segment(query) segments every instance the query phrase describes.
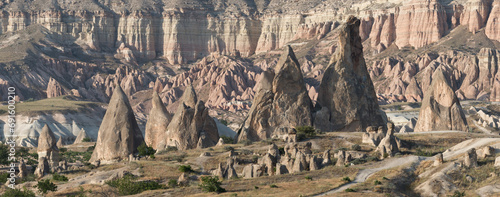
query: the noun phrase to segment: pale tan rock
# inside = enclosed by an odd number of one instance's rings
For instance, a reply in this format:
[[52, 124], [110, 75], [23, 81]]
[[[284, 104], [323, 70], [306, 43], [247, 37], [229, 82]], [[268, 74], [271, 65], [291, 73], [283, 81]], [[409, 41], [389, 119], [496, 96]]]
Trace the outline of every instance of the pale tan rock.
[[84, 139], [89, 138], [87, 139], [91, 139], [91, 138], [87, 133], [85, 130], [85, 129], [82, 128], [78, 134], [78, 135], [73, 144], [82, 143]]
[[188, 86], [185, 91], [181, 99], [182, 103], [178, 108], [167, 128], [167, 131], [162, 139], [164, 139], [167, 146], [174, 146], [181, 150], [197, 148], [205, 148], [216, 145], [219, 139], [218, 129], [214, 120], [208, 114], [208, 109], [204, 106], [204, 102], [198, 100], [195, 91], [192, 86]]
[[500, 41], [500, 1], [498, 0], [494, 0], [492, 6], [485, 29], [485, 33], [488, 37], [490, 39]]
[[377, 147], [377, 150], [381, 152], [382, 154], [383, 157], [385, 152], [386, 153], [390, 156], [394, 156], [398, 151], [399, 153], [400, 144], [400, 140], [396, 137], [394, 135], [394, 124], [389, 122], [388, 124], [387, 122], [387, 131], [385, 136], [380, 142]]
[[65, 90], [63, 88], [60, 83], [53, 78], [51, 77], [47, 86], [47, 98], [50, 98], [57, 97], [61, 96], [65, 94]]
[[460, 24], [465, 25], [467, 25], [469, 30], [470, 31], [474, 33], [485, 26], [490, 12], [491, 6], [489, 0], [470, 0], [465, 4], [463, 13], [460, 17]]
[[187, 185], [189, 182], [188, 178], [186, 174], [187, 173], [182, 173], [179, 177], [177, 181], [178, 184], [181, 185]]
[[500, 167], [500, 156], [495, 159], [494, 167]]
[[359, 131], [371, 125], [386, 124], [382, 112], [379, 108], [374, 88], [367, 70], [365, 61], [363, 55], [363, 49], [359, 32], [360, 21], [354, 17], [350, 17], [344, 25], [340, 27], [339, 46], [336, 53], [332, 57], [320, 85], [317, 104], [324, 110], [329, 112], [329, 119], [319, 118], [314, 121], [314, 126], [321, 131], [337, 131], [341, 130], [350, 131]]
[[471, 148], [473, 149], [468, 150], [465, 155], [464, 160], [464, 166], [469, 168], [473, 168], [478, 167], [477, 160], [477, 154], [475, 148]]
[[300, 66], [291, 47], [287, 45], [276, 66], [274, 73], [271, 71], [264, 72], [250, 111], [238, 134], [238, 141], [249, 140], [256, 141], [273, 137], [279, 137], [287, 134], [297, 126], [312, 126], [312, 103], [308, 95], [303, 78]]
[[172, 115], [168, 112], [165, 106], [155, 90], [153, 91], [152, 100], [152, 108], [150, 112], [148, 120], [146, 124], [145, 137], [145, 142], [148, 146], [152, 147], [156, 150], [164, 149], [167, 143], [165, 137], [167, 130], [169, 124], [172, 119]]
[[443, 155], [442, 153], [438, 153], [435, 157], [434, 155], [435, 160], [434, 161], [434, 166], [441, 166], [439, 165], [443, 164]]
[[26, 162], [25, 164], [24, 159], [21, 159], [18, 166], [19, 171], [18, 176], [18, 177], [22, 179], [27, 177], [28, 175], [28, 171], [26, 167]]
[[467, 123], [459, 101], [448, 80], [444, 75], [443, 71], [438, 68], [433, 74], [431, 87], [425, 94], [420, 111], [418, 120], [414, 130], [415, 132], [441, 130], [452, 130], [467, 131]]
[[100, 161], [101, 164], [111, 163], [117, 161], [128, 159], [130, 155], [137, 152], [137, 148], [140, 144], [144, 143], [144, 139], [136, 121], [134, 114], [127, 97], [119, 85], [117, 85], [109, 102], [107, 110], [99, 130], [95, 149], [91, 157], [90, 162]]
[[50, 173], [50, 167], [48, 161], [45, 157], [41, 157], [40, 156], [38, 165], [34, 173], [37, 178], [40, 178], [46, 175], [46, 174]]
[[42, 157], [47, 159], [48, 163], [52, 166], [60, 161], [59, 160], [59, 149], [56, 144], [57, 144], [56, 139], [52, 131], [47, 124], [42, 129], [42, 131], [39, 136], [38, 140], [38, 144], [37, 151], [39, 159], [39, 161]]

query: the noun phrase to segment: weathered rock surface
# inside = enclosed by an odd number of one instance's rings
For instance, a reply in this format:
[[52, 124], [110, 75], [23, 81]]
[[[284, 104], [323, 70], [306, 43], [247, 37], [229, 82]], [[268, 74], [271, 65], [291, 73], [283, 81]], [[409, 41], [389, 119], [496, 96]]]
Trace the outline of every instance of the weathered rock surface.
[[326, 116], [326, 118], [317, 115], [314, 124], [316, 128], [325, 131], [336, 131], [340, 130], [353, 131], [359, 131], [371, 125], [384, 125], [385, 121], [384, 114], [379, 108], [373, 84], [369, 75], [363, 55], [362, 41], [359, 35], [359, 31], [360, 21], [354, 17], [350, 17], [345, 24], [340, 27], [340, 31], [338, 47], [336, 52], [333, 56], [321, 82], [318, 94], [318, 99], [317, 104], [322, 111], [329, 112], [320, 114]]
[[[204, 148], [216, 145], [219, 139], [218, 129], [213, 118], [208, 115], [208, 110], [205, 106], [203, 101], [198, 100], [195, 90], [192, 86], [188, 86], [185, 91], [181, 99], [182, 103], [178, 108], [169, 124], [165, 133], [160, 139], [165, 140], [159, 144], [164, 144], [167, 146], [174, 146], [181, 150], [197, 148]], [[160, 149], [166, 147], [157, 147]], [[201, 147], [197, 147], [199, 143]]]
[[85, 129], [82, 128], [78, 134], [78, 135], [73, 144], [81, 143], [85, 140], [83, 139], [92, 139], [87, 133], [85, 130]]
[[312, 125], [312, 103], [308, 95], [305, 85], [300, 66], [291, 47], [287, 46], [276, 66], [274, 72], [270, 71], [264, 72], [260, 81], [260, 87], [259, 87], [248, 115], [238, 134], [238, 141], [248, 140], [255, 141], [276, 137], [287, 134], [297, 126], [308, 126]]
[[144, 139], [136, 121], [134, 114], [127, 97], [120, 86], [117, 84], [112, 96], [107, 110], [100, 127], [95, 149], [91, 157], [90, 162], [94, 162], [98, 161], [102, 164], [123, 160], [129, 158], [129, 156], [137, 152], [137, 148], [140, 144], [144, 143]]
[[468, 150], [465, 155], [464, 158], [464, 163], [463, 163], [465, 167], [471, 168], [478, 167], [477, 158], [477, 154], [475, 148], [471, 148], [473, 149]]
[[432, 76], [432, 82], [429, 89], [425, 94], [425, 96], [421, 106], [418, 120], [414, 130], [415, 132], [441, 130], [452, 130], [467, 131], [467, 122], [459, 101], [455, 93], [451, 87], [448, 78], [446, 78], [442, 70], [439, 67]]
[[388, 154], [388, 156], [393, 156], [396, 154], [395, 153], [399, 152], [401, 142], [398, 138], [394, 136], [394, 124], [392, 123], [387, 123], [387, 131], [385, 136], [380, 142], [377, 147], [377, 151], [379, 151], [380, 152], [382, 157], [385, 157], [385, 154]]
[[167, 132], [167, 128], [169, 124], [172, 119], [172, 115], [168, 112], [165, 106], [155, 90], [153, 91], [152, 100], [152, 108], [148, 117], [149, 117], [146, 125], [145, 136], [145, 142], [148, 146], [152, 147], [156, 150], [160, 149], [165, 147], [166, 143], [162, 137], [165, 137], [165, 133]]
[[53, 78], [50, 78], [49, 81], [47, 88], [47, 98], [57, 97], [61, 96], [65, 94], [65, 92], [63, 88], [60, 83]]
[[433, 157], [435, 158], [434, 163], [433, 165], [435, 166], [438, 166], [442, 164], [443, 164], [444, 160], [443, 158], [443, 154], [441, 153], [439, 153]]
[[40, 178], [44, 176], [49, 173], [50, 173], [50, 168], [49, 163], [46, 157], [40, 157], [38, 161], [38, 165], [34, 173], [36, 177]]
[[51, 129], [50, 129], [48, 125], [45, 125], [42, 129], [42, 131], [38, 139], [38, 148], [37, 146], [38, 159], [45, 158], [47, 159], [47, 161], [51, 166], [58, 163], [59, 161], [59, 149], [56, 144], [57, 144], [56, 138], [55, 137]]

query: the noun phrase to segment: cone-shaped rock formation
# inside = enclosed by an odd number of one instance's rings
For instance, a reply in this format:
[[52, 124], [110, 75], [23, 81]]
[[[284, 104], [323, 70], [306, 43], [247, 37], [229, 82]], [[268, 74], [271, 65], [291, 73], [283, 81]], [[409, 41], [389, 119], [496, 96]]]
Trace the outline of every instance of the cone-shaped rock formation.
[[356, 18], [351, 16], [344, 25], [340, 27], [339, 41], [337, 51], [333, 56], [321, 82], [318, 94], [317, 104], [320, 110], [315, 117], [315, 127], [320, 130], [325, 131], [362, 131], [368, 126], [386, 125], [386, 121], [385, 114], [380, 110], [377, 102], [377, 98], [372, 81], [368, 72], [363, 55], [363, 50], [362, 41], [359, 35], [359, 31], [360, 21]]
[[38, 140], [38, 144], [37, 151], [39, 158], [46, 157], [48, 162], [51, 164], [59, 162], [59, 150], [57, 146], [57, 142], [55, 137], [52, 131], [47, 124], [42, 129], [42, 131], [39, 136]]
[[308, 95], [301, 70], [299, 64], [291, 47], [287, 46], [278, 63], [275, 68], [275, 71], [267, 71], [263, 73], [262, 77], [251, 108], [246, 119], [239, 132], [238, 137], [238, 141], [247, 140], [256, 141], [273, 137], [277, 137], [287, 134], [298, 126], [312, 126], [312, 102]]
[[147, 145], [156, 149], [160, 147], [165, 147], [164, 143], [160, 145], [159, 143], [166, 132], [169, 124], [172, 118], [171, 114], [167, 110], [161, 99], [156, 91], [153, 91], [152, 104], [152, 108], [146, 125], [145, 136], [145, 141]]
[[109, 163], [128, 158], [132, 154], [136, 152], [139, 145], [145, 141], [136, 121], [134, 114], [127, 97], [119, 85], [117, 85], [111, 98], [105, 115], [98, 132], [98, 137], [95, 149], [90, 160], [92, 162], [100, 161], [101, 164]]
[[75, 139], [74, 144], [81, 143], [85, 140], [84, 139], [88, 138], [91, 139], [91, 138], [86, 132], [83, 128], [82, 128], [78, 134], [77, 138]]
[[467, 131], [467, 122], [459, 101], [455, 93], [451, 87], [449, 81], [445, 76], [441, 67], [439, 67], [433, 74], [430, 88], [424, 95], [424, 99], [421, 106], [418, 120], [414, 130], [415, 132], [441, 130], [452, 130]]
[[[217, 145], [219, 137], [217, 126], [213, 118], [208, 115], [209, 110], [205, 107], [204, 102], [198, 100], [195, 91], [192, 86], [188, 86], [185, 91], [181, 99], [182, 103], [180, 104], [167, 129], [167, 132], [158, 138], [162, 140], [158, 143], [159, 145], [174, 146], [181, 150], [197, 148], [204, 148]], [[166, 147], [158, 147], [159, 150]]]

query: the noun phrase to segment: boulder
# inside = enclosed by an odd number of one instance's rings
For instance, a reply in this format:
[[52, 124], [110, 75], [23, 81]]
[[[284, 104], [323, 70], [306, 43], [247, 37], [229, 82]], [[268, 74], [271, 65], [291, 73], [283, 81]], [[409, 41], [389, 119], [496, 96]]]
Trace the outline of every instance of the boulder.
[[360, 131], [371, 125], [384, 125], [386, 121], [385, 113], [379, 109], [376, 93], [363, 56], [363, 50], [362, 41], [359, 35], [359, 30], [360, 22], [357, 18], [350, 16], [344, 25], [339, 28], [339, 40], [337, 49], [335, 53], [331, 58], [330, 63], [325, 72], [318, 91], [317, 108], [322, 110], [315, 116], [314, 125], [318, 130], [325, 131]]
[[500, 167], [500, 156], [495, 159], [494, 167]]
[[238, 141], [250, 140], [251, 141], [257, 141], [274, 137], [281, 138], [289, 133], [297, 126], [312, 126], [312, 102], [308, 95], [300, 66], [291, 47], [287, 45], [276, 66], [274, 71], [268, 70], [263, 73], [256, 91], [252, 106], [247, 116], [238, 133]]
[[435, 158], [434, 162], [434, 166], [438, 166], [442, 164], [443, 164], [443, 154], [441, 153], [439, 153], [433, 157]]
[[470, 168], [478, 167], [477, 158], [477, 156], [475, 148], [471, 148], [473, 149], [468, 150], [465, 156], [464, 161], [464, 166]]
[[493, 147], [489, 146], [486, 146], [477, 151], [478, 158], [483, 159], [487, 157], [492, 156], [495, 154], [495, 149]]
[[414, 130], [415, 132], [441, 130], [451, 130], [468, 131], [467, 123], [460, 102], [451, 86], [449, 81], [443, 72], [442, 68], [438, 67], [432, 76], [432, 82], [429, 88], [424, 95], [424, 98], [420, 110], [419, 117]]
[[383, 157], [385, 152], [386, 153], [390, 156], [394, 156], [395, 153], [399, 152], [400, 144], [400, 140], [396, 137], [394, 135], [394, 124], [389, 122], [387, 125], [388, 131], [386, 132], [386, 136], [381, 140], [377, 148], [377, 150], [381, 151], [382, 155]]
[[148, 117], [146, 125], [145, 136], [145, 142], [148, 146], [152, 147], [157, 150], [166, 148], [166, 143], [164, 138], [166, 131], [167, 133], [167, 128], [172, 118], [171, 114], [167, 110], [161, 99], [158, 94], [157, 91], [153, 91], [152, 100], [152, 108]]
[[98, 132], [98, 137], [95, 148], [90, 160], [91, 163], [99, 160], [101, 164], [110, 163], [130, 158], [128, 156], [137, 152], [137, 147], [145, 142], [142, 133], [137, 124], [136, 119], [127, 97], [119, 85], [117, 85], [110, 100], [107, 110]]

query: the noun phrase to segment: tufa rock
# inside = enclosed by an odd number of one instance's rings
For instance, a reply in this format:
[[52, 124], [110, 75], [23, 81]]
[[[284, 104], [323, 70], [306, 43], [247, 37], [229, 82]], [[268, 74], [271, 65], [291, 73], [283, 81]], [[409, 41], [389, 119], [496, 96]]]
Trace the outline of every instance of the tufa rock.
[[308, 95], [300, 66], [291, 47], [287, 45], [277, 64], [274, 72], [269, 70], [263, 73], [253, 101], [252, 106], [243, 124], [238, 133], [238, 141], [248, 140], [253, 141], [257, 141], [274, 137], [281, 137], [288, 134], [294, 128], [298, 126], [312, 126], [312, 102]]
[[94, 152], [91, 157], [90, 162], [100, 161], [101, 164], [109, 163], [130, 158], [128, 156], [137, 152], [137, 148], [140, 144], [144, 143], [144, 139], [136, 121], [134, 114], [127, 97], [119, 85], [117, 85], [110, 100], [109, 105], [98, 132], [98, 137]]
[[442, 153], [438, 153], [438, 154], [434, 156], [435, 160], [434, 162], [434, 166], [438, 166], [442, 164], [443, 164], [443, 155]]
[[47, 86], [47, 98], [50, 98], [57, 97], [61, 96], [65, 94], [65, 92], [60, 83], [54, 79], [55, 78], [50, 77], [49, 82]]
[[414, 132], [441, 130], [452, 130], [467, 131], [467, 122], [459, 101], [448, 80], [445, 76], [442, 69], [438, 67], [432, 77], [432, 82], [430, 88], [425, 94], [420, 111], [418, 120], [415, 126]]
[[495, 159], [494, 167], [500, 167], [500, 156]]
[[56, 145], [58, 148], [62, 148], [63, 147], [62, 138], [63, 137], [60, 137], [57, 142]]
[[386, 135], [380, 142], [377, 148], [377, 150], [381, 151], [382, 154], [380, 155], [384, 156], [384, 153], [386, 153], [390, 156], [394, 156], [395, 153], [399, 152], [400, 144], [400, 140], [394, 136], [394, 124], [390, 122], [387, 124], [388, 131], [387, 129]]
[[36, 177], [40, 178], [44, 176], [50, 172], [50, 169], [48, 161], [46, 157], [41, 157], [40, 156], [38, 165], [34, 173]]
[[470, 168], [476, 167], [478, 166], [477, 161], [477, 156], [475, 148], [473, 148], [468, 151], [467, 152], [464, 159], [464, 166]]
[[24, 159], [21, 159], [21, 160], [18, 167], [19, 168], [19, 172], [18, 177], [22, 179], [23, 178], [27, 177], [28, 173], [25, 162], [24, 163]]
[[75, 139], [74, 144], [80, 143], [84, 142], [82, 141], [87, 138], [91, 139], [91, 138], [83, 128], [82, 128], [78, 134], [77, 138]]
[[223, 139], [221, 138], [220, 137], [216, 145], [217, 146], [223, 146], [225, 144]]
[[340, 29], [339, 41], [337, 51], [332, 57], [329, 65], [325, 72], [319, 88], [316, 108], [321, 109], [314, 121], [314, 126], [321, 131], [338, 131], [342, 130], [349, 131], [358, 131], [363, 130], [370, 125], [384, 125], [386, 121], [385, 115], [379, 108], [373, 84], [367, 69], [363, 54], [363, 50], [362, 41], [359, 35], [359, 31], [360, 21], [352, 15]]
[[215, 146], [219, 139], [218, 129], [213, 118], [208, 115], [209, 111], [205, 106], [203, 101], [199, 101], [192, 86], [188, 86], [185, 91], [181, 99], [182, 103], [181, 103], [167, 128], [165, 135], [162, 139], [166, 142], [166, 146], [174, 146], [181, 150], [197, 148], [206, 148], [211, 146]]
[[58, 163], [59, 161], [59, 150], [56, 144], [57, 144], [56, 139], [52, 131], [47, 124], [42, 129], [42, 131], [39, 136], [38, 141], [37, 153], [38, 153], [39, 160], [42, 158], [46, 158], [51, 166]]
[[171, 114], [167, 110], [161, 99], [158, 94], [157, 91], [153, 91], [152, 100], [152, 108], [150, 112], [146, 126], [145, 135], [145, 142], [148, 146], [152, 147], [157, 150], [163, 148], [165, 148], [166, 142], [164, 142], [164, 136], [167, 131], [167, 128], [172, 118]]

